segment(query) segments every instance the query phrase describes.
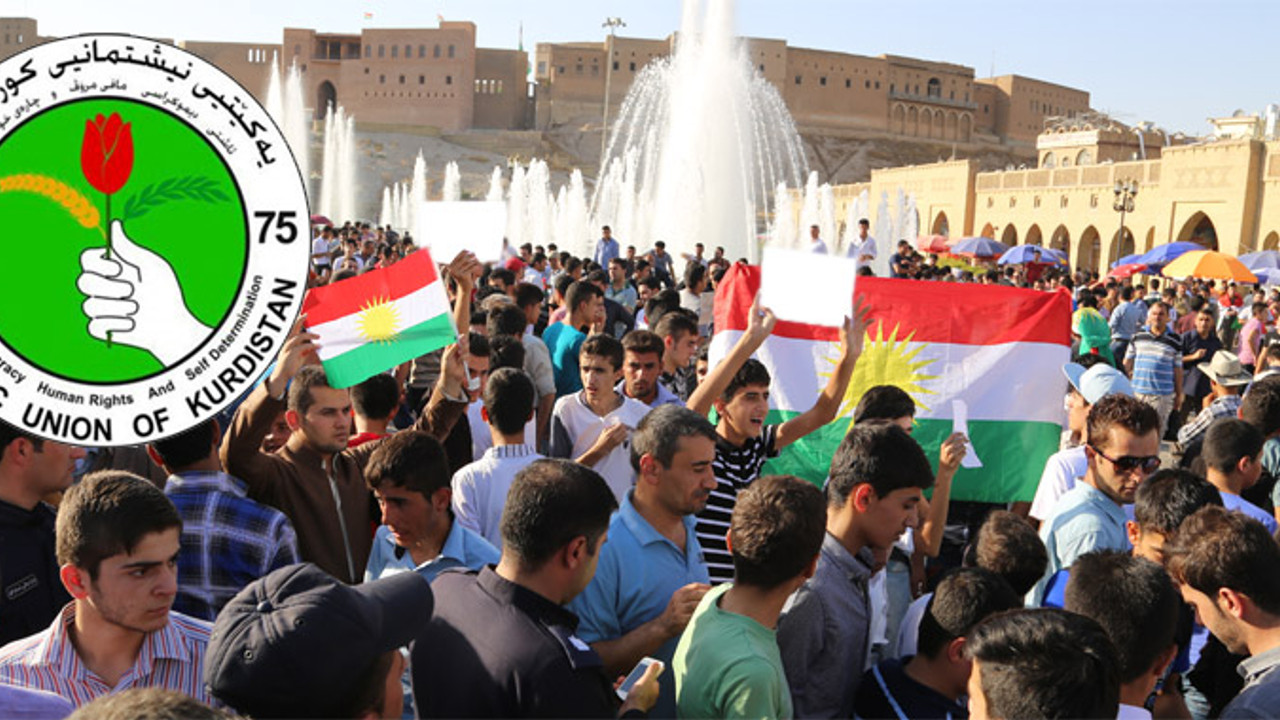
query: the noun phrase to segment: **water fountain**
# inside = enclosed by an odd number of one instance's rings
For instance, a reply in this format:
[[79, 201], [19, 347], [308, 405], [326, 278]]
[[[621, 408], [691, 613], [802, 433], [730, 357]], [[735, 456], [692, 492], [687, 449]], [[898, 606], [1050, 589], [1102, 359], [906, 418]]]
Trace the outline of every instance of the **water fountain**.
[[320, 195], [317, 211], [338, 223], [356, 219], [356, 158], [354, 117], [347, 114], [340, 104], [336, 109], [332, 105], [327, 109], [324, 124], [324, 143]]
[[807, 173], [807, 163], [798, 133], [778, 91], [754, 69], [733, 29], [733, 0], [685, 0], [681, 27], [672, 57], [651, 62], [637, 77], [615, 121], [591, 206], [593, 227], [609, 223], [623, 243], [643, 248], [663, 239], [672, 253], [692, 252], [695, 242], [724, 246], [728, 256], [758, 260], [761, 225], [757, 210], [765, 210], [779, 182], [797, 188]]
[[459, 168], [456, 162], [451, 161], [446, 166], [442, 196], [442, 200], [449, 202], [456, 202], [462, 200], [461, 185], [461, 177]]
[[420, 203], [427, 200], [427, 182], [426, 177], [427, 169], [425, 161], [421, 151], [419, 151], [415, 159], [410, 184], [409, 196], [410, 200], [409, 207], [409, 223], [408, 228], [417, 228], [417, 211]]
[[267, 111], [282, 132], [294, 156], [310, 200], [314, 203], [315, 199], [310, 182], [310, 137], [311, 115], [304, 106], [301, 74], [295, 60], [283, 76], [273, 53], [266, 98]]

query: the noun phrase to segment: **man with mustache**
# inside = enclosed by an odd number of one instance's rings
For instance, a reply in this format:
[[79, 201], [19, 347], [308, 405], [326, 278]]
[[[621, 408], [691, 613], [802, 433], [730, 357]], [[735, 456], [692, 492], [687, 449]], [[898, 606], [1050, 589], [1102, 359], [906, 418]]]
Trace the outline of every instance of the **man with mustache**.
[[[704, 509], [716, 482], [711, 466], [715, 455], [715, 429], [705, 418], [681, 406], [667, 404], [654, 409], [639, 424], [631, 443], [631, 463], [637, 474], [636, 483], [613, 516], [593, 581], [568, 607], [580, 616], [579, 634], [602, 657], [607, 677], [627, 673], [642, 657], [652, 656], [670, 665], [679, 637], [709, 586], [709, 575], [695, 531], [695, 514]], [[675, 717], [674, 672], [659, 676], [660, 695], [651, 717]]]

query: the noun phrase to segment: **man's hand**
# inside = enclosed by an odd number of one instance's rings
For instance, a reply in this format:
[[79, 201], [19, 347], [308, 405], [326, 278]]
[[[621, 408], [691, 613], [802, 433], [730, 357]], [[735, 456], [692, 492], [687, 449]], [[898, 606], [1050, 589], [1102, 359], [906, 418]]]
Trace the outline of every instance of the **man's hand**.
[[464, 356], [469, 350], [468, 337], [464, 335], [459, 338], [457, 342], [447, 347], [442, 357], [441, 370], [438, 382], [442, 391], [447, 398], [466, 398], [467, 376], [467, 369]]
[[619, 716], [633, 710], [637, 710], [646, 713], [656, 704], [660, 690], [658, 679], [665, 668], [664, 663], [658, 662], [650, 665], [642, 676], [632, 687], [625, 701], [619, 711]]
[[587, 454], [595, 454], [604, 455], [610, 452], [624, 441], [627, 437], [630, 430], [626, 425], [619, 423], [615, 423], [606, 428], [597, 439]]
[[777, 323], [777, 319], [772, 310], [761, 305], [760, 293], [757, 293], [752, 303], [749, 313], [747, 332], [748, 336], [762, 340], [770, 335]]
[[306, 320], [306, 315], [300, 315], [277, 356], [275, 366], [267, 382], [267, 390], [270, 396], [277, 398], [282, 396], [287, 385], [304, 365], [320, 363], [316, 352], [320, 346], [314, 342], [320, 336], [303, 330]]
[[80, 254], [81, 273], [77, 280], [77, 287], [86, 297], [81, 309], [89, 319], [88, 332], [90, 336], [108, 342], [115, 342], [148, 351], [161, 363], [168, 365], [178, 362], [210, 334], [211, 328], [200, 322], [188, 308], [176, 272], [166, 259], [147, 248], [135, 244], [125, 233], [119, 219], [110, 225], [111, 240], [110, 249], [97, 247], [86, 250]]
[[709, 585], [702, 583], [690, 583], [678, 589], [673, 593], [667, 606], [660, 617], [669, 639], [678, 637], [684, 630], [702, 598], [710, 589]]
[[967, 437], [961, 433], [953, 433], [941, 444], [939, 463], [939, 476], [943, 476], [943, 470], [947, 471], [949, 475], [953, 475], [959, 468], [964, 456], [967, 452]]
[[445, 267], [450, 276], [454, 279], [458, 286], [460, 291], [464, 291], [469, 294], [474, 288], [476, 281], [483, 272], [483, 266], [471, 251], [463, 250]]
[[846, 317], [841, 330], [842, 349], [845, 356], [859, 356], [863, 347], [864, 339], [871, 321], [870, 316], [870, 307], [860, 298], [856, 298], [852, 318]]

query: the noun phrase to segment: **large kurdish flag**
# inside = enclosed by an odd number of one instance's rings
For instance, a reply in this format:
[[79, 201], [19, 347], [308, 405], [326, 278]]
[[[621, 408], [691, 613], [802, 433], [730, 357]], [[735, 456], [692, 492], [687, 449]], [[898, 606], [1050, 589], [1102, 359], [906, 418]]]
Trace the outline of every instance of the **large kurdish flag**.
[[399, 364], [454, 342], [457, 337], [446, 292], [427, 249], [420, 249], [394, 265], [326, 286], [312, 289], [302, 304], [308, 330], [318, 335], [319, 355], [331, 386], [337, 388], [349, 387]]
[[[910, 393], [918, 406], [914, 434], [936, 468], [940, 444], [953, 431], [952, 400], [963, 400], [968, 408], [969, 437], [983, 468], [959, 470], [953, 488], [953, 499], [993, 502], [1031, 501], [1047, 458], [1058, 449], [1066, 384], [1061, 368], [1069, 359], [1071, 301], [1067, 295], [1006, 287], [859, 277], [855, 295], [871, 307], [871, 324], [837, 420], [787, 448], [763, 472], [792, 474], [820, 484], [827, 475], [832, 455], [850, 426], [854, 408], [866, 389], [881, 384], [897, 385]], [[810, 408], [833, 371], [839, 348], [838, 328], [781, 321], [756, 354], [772, 373], [770, 422], [781, 422]], [[760, 283], [760, 267], [734, 265], [715, 294], [715, 334], [710, 350], [713, 363], [725, 354], [747, 326], [749, 308]], [[815, 302], [822, 302], [820, 288], [812, 290]]]

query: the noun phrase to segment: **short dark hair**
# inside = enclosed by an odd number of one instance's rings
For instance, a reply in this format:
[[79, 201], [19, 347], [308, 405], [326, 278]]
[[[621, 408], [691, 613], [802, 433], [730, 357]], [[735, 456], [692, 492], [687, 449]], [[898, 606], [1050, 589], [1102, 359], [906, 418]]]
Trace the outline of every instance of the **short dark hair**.
[[381, 420], [389, 417], [395, 410], [400, 398], [400, 389], [394, 377], [385, 373], [378, 373], [352, 387], [350, 391], [352, 406], [357, 416]]
[[592, 469], [569, 460], [545, 458], [534, 461], [518, 472], [509, 490], [500, 523], [504, 554], [510, 552], [523, 569], [534, 570], [540, 568], [558, 551], [578, 537], [586, 537], [588, 553], [593, 552], [597, 541], [607, 528], [611, 514], [617, 506], [616, 499], [604, 479]]
[[661, 359], [665, 351], [665, 345], [663, 339], [654, 332], [643, 329], [635, 329], [625, 334], [621, 341], [624, 352], [630, 352], [637, 355], [650, 354], [656, 354]]
[[898, 386], [890, 385], [878, 385], [870, 388], [863, 394], [854, 411], [853, 420], [855, 424], [866, 421], [879, 419], [893, 420], [903, 417], [915, 417], [916, 404], [909, 394]]
[[522, 431], [529, 419], [537, 397], [536, 389], [532, 380], [522, 369], [504, 367], [490, 373], [483, 392], [483, 401], [488, 417], [488, 422], [504, 435], [512, 435]]
[[489, 357], [491, 348], [488, 336], [477, 332], [468, 332], [468, 354], [477, 357]]
[[1114, 646], [1100, 625], [1091, 619], [1058, 608], [1012, 610], [992, 616], [975, 627], [966, 642], [966, 654], [981, 665], [981, 687], [991, 718], [1115, 718], [1119, 704], [1119, 669]]
[[637, 427], [631, 441], [630, 458], [632, 468], [638, 473], [640, 469], [640, 458], [647, 454], [653, 456], [663, 467], [670, 467], [673, 458], [679, 447], [679, 441], [685, 437], [702, 436], [714, 442], [717, 438], [715, 429], [706, 418], [681, 405], [664, 404], [646, 414]]
[[156, 687], [135, 687], [120, 692], [101, 696], [75, 710], [66, 720], [235, 720], [242, 717], [228, 710], [211, 707], [182, 692]]
[[543, 301], [545, 297], [545, 292], [537, 286], [531, 283], [525, 282], [521, 282], [516, 285], [514, 296], [516, 306], [523, 309], [533, 305], [540, 305]]
[[[660, 291], [651, 296], [644, 307], [646, 321], [648, 325], [665, 338], [670, 336], [682, 329], [688, 329], [683, 326], [669, 327], [668, 332], [663, 332], [662, 320], [672, 313], [680, 309], [680, 297], [676, 291], [669, 288]], [[693, 323], [693, 333], [697, 331], [696, 318]]]
[[1087, 434], [1089, 443], [1095, 446], [1105, 446], [1109, 441], [1112, 427], [1119, 426], [1138, 436], [1144, 436], [1158, 431], [1160, 424], [1159, 416], [1153, 407], [1132, 396], [1114, 393], [1100, 399], [1090, 407], [1087, 418]]
[[29, 441], [37, 451], [43, 451], [43, 439], [25, 431], [3, 420], [0, 420], [0, 459], [3, 459], [3, 454], [10, 444], [19, 438], [23, 438]]
[[1155, 532], [1166, 537], [1172, 536], [1186, 518], [1202, 507], [1211, 505], [1222, 506], [1221, 493], [1203, 478], [1187, 470], [1169, 468], [1159, 470], [1143, 480], [1137, 487], [1134, 502], [1134, 520], [1143, 531]]
[[486, 323], [487, 334], [492, 337], [503, 335], [518, 337], [522, 336], [528, 323], [524, 311], [516, 305], [506, 303], [493, 308], [489, 313]]
[[603, 291], [589, 281], [581, 280], [571, 284], [565, 297], [567, 307], [571, 313], [586, 303], [597, 297], [603, 297]]
[[491, 270], [489, 277], [491, 282], [496, 281], [501, 282], [504, 287], [515, 284], [516, 280], [514, 272], [504, 267], [498, 267]]
[[946, 645], [958, 638], [967, 636], [973, 627], [990, 615], [1022, 606], [1021, 598], [1002, 577], [990, 571], [979, 568], [961, 568], [943, 578], [929, 601], [920, 622], [917, 650], [923, 657], [936, 658]]
[[1274, 571], [1280, 564], [1280, 546], [1261, 523], [1239, 512], [1229, 512], [1224, 507], [1204, 507], [1193, 514], [1181, 525], [1172, 542], [1165, 545], [1164, 552], [1167, 567], [1174, 579], [1189, 586], [1213, 599], [1221, 588], [1230, 588], [1247, 596], [1264, 611], [1272, 615], [1280, 615], [1280, 574]]
[[605, 333], [598, 333], [590, 336], [583, 341], [580, 349], [579, 356], [591, 356], [605, 358], [615, 371], [621, 369], [624, 357], [624, 352], [622, 343], [612, 336]]
[[1165, 568], [1149, 560], [1116, 550], [1100, 550], [1079, 556], [1071, 566], [1064, 598], [1064, 609], [1094, 619], [1103, 627], [1115, 646], [1122, 684], [1131, 682], [1149, 672], [1157, 658], [1173, 644], [1181, 600]]
[[1245, 458], [1256, 459], [1262, 450], [1264, 441], [1262, 434], [1254, 425], [1236, 418], [1225, 417], [1214, 421], [1206, 431], [1201, 453], [1207, 467], [1228, 474], [1235, 470], [1240, 459]]
[[312, 388], [331, 388], [323, 366], [312, 364], [302, 366], [290, 382], [288, 388], [288, 398], [287, 407], [295, 411], [304, 417], [315, 401], [315, 397], [311, 391]]
[[730, 523], [729, 538], [734, 568], [734, 583], [767, 589], [776, 587], [800, 575], [818, 555], [825, 532], [826, 514], [821, 492], [812, 484], [792, 476], [774, 475], [759, 478], [738, 495]]
[[596, 284], [600, 284], [609, 285], [609, 278], [607, 272], [601, 269], [597, 269], [589, 272], [586, 277], [587, 281]]
[[216, 431], [216, 420], [211, 418], [188, 429], [166, 438], [151, 443], [151, 447], [165, 465], [175, 472], [179, 472], [209, 457], [214, 450], [214, 443]]
[[933, 484], [934, 476], [928, 460], [919, 444], [898, 425], [881, 420], [857, 424], [850, 428], [833, 455], [828, 479], [825, 486], [826, 500], [830, 507], [842, 507], [847, 503], [857, 485], [867, 482], [880, 499], [896, 490], [906, 488], [928, 488]]
[[489, 339], [489, 350], [490, 372], [500, 368], [514, 368], [519, 369], [523, 368], [525, 357], [525, 348], [521, 337], [509, 335], [497, 335]]
[[706, 267], [698, 262], [689, 262], [686, 266], [684, 274], [684, 281], [686, 288], [691, 288], [706, 278]]
[[174, 528], [181, 529], [182, 520], [172, 502], [152, 483], [133, 473], [117, 470], [105, 470], [91, 473], [67, 490], [58, 512], [56, 523], [56, 552], [59, 565], [70, 564], [85, 570], [96, 581], [102, 560], [119, 554], [131, 554], [145, 536]]
[[566, 272], [556, 277], [553, 283], [553, 289], [563, 298], [565, 298], [567, 305], [567, 293], [571, 286], [576, 282], [566, 267]]
[[967, 564], [989, 570], [1003, 577], [1020, 596], [1025, 595], [1044, 575], [1048, 562], [1046, 547], [1034, 528], [1020, 516], [1005, 510], [996, 510], [991, 512], [980, 526], [966, 556]]
[[1129, 285], [1122, 285], [1120, 291], [1120, 295], [1121, 299], [1127, 301], [1132, 299], [1133, 295], [1133, 287]]
[[370, 456], [364, 471], [364, 477], [369, 490], [377, 490], [387, 484], [419, 493], [428, 500], [438, 489], [450, 487], [451, 475], [447, 454], [437, 439], [425, 433], [409, 430], [395, 433], [381, 441]]
[[1280, 378], [1272, 377], [1255, 382], [1244, 396], [1241, 405], [1239, 418], [1255, 426], [1266, 438], [1280, 431]]
[[764, 386], [767, 390], [771, 382], [771, 377], [767, 368], [763, 363], [754, 358], [748, 358], [736, 372], [730, 380], [720, 398], [725, 403], [729, 403], [739, 391], [749, 386]]

